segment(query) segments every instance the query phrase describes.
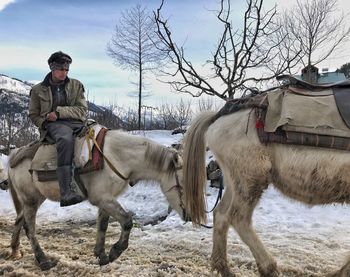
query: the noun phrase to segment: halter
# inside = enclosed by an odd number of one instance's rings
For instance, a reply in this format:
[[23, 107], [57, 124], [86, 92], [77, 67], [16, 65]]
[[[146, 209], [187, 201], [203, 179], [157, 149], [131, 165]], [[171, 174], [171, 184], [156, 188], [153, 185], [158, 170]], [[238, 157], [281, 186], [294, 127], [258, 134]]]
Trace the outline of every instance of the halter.
[[184, 220], [186, 220], [186, 212], [185, 207], [182, 200], [183, 192], [182, 193], [183, 189], [181, 185], [180, 186], [179, 178], [177, 172], [178, 170], [182, 169], [182, 167], [178, 167], [176, 168], [175, 169], [175, 175], [176, 185], [175, 185], [171, 187], [166, 191], [164, 192], [166, 193], [170, 191], [175, 188], [177, 191], [180, 201], [180, 207], [182, 210], [182, 215]]

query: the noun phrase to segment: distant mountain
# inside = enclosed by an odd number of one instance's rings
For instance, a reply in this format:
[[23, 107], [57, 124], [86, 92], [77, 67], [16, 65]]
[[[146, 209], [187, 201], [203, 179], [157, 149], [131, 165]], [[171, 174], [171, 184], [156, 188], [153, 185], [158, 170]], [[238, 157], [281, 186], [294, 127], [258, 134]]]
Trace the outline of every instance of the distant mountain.
[[34, 84], [24, 81], [18, 79], [12, 78], [3, 74], [0, 74], [0, 89], [4, 89], [8, 91], [16, 92], [16, 93], [29, 95], [29, 92], [31, 88]]

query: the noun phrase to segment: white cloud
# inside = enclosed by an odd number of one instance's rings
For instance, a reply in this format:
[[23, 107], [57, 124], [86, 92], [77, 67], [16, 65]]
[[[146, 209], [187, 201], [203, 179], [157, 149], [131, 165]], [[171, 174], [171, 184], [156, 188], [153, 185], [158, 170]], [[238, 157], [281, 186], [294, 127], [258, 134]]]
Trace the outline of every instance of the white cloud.
[[15, 0], [0, 0], [0, 12], [5, 9], [8, 5], [15, 2]]

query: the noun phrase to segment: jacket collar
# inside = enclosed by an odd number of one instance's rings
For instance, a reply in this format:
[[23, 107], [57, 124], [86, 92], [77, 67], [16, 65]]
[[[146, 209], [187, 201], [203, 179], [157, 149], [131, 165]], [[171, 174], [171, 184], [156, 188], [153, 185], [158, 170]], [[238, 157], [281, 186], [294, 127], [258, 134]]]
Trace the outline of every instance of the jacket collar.
[[[52, 74], [51, 72], [47, 74], [42, 82], [42, 86], [43, 85], [47, 87], [51, 86], [50, 85], [50, 79]], [[64, 85], [65, 85], [70, 81], [69, 77], [66, 77], [65, 81], [64, 79]]]

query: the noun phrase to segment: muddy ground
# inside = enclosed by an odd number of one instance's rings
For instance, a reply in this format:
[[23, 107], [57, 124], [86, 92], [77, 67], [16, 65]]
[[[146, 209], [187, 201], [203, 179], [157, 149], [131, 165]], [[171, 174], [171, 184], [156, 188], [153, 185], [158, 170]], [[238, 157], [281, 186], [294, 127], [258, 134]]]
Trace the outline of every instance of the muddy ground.
[[[209, 261], [212, 243], [211, 238], [211, 230], [201, 230], [195, 229], [188, 223], [175, 229], [170, 229], [166, 226], [135, 226], [131, 232], [129, 247], [118, 260], [108, 265], [100, 267], [97, 260], [93, 255], [96, 231], [95, 221], [72, 222], [74, 221], [54, 222], [38, 225], [37, 230], [37, 237], [47, 255], [52, 259], [57, 261], [57, 266], [46, 272], [41, 272], [36, 264], [28, 241], [23, 232], [21, 237], [23, 258], [16, 260], [10, 259], [10, 242], [13, 220], [2, 217], [0, 223], [0, 275], [9, 276], [123, 276], [158, 276], [218, 276], [210, 270]], [[343, 245], [331, 238], [327, 238], [323, 241], [310, 235], [294, 235], [280, 233], [276, 235], [260, 234], [266, 238], [264, 242], [276, 259], [284, 276], [324, 276], [328, 273], [339, 268], [346, 257], [346, 252]], [[234, 273], [241, 277], [258, 276], [256, 265], [247, 247], [240, 241], [235, 233], [231, 230], [228, 248], [229, 262]], [[111, 222], [107, 232], [106, 244], [108, 250], [119, 235], [119, 225], [115, 222]]]

